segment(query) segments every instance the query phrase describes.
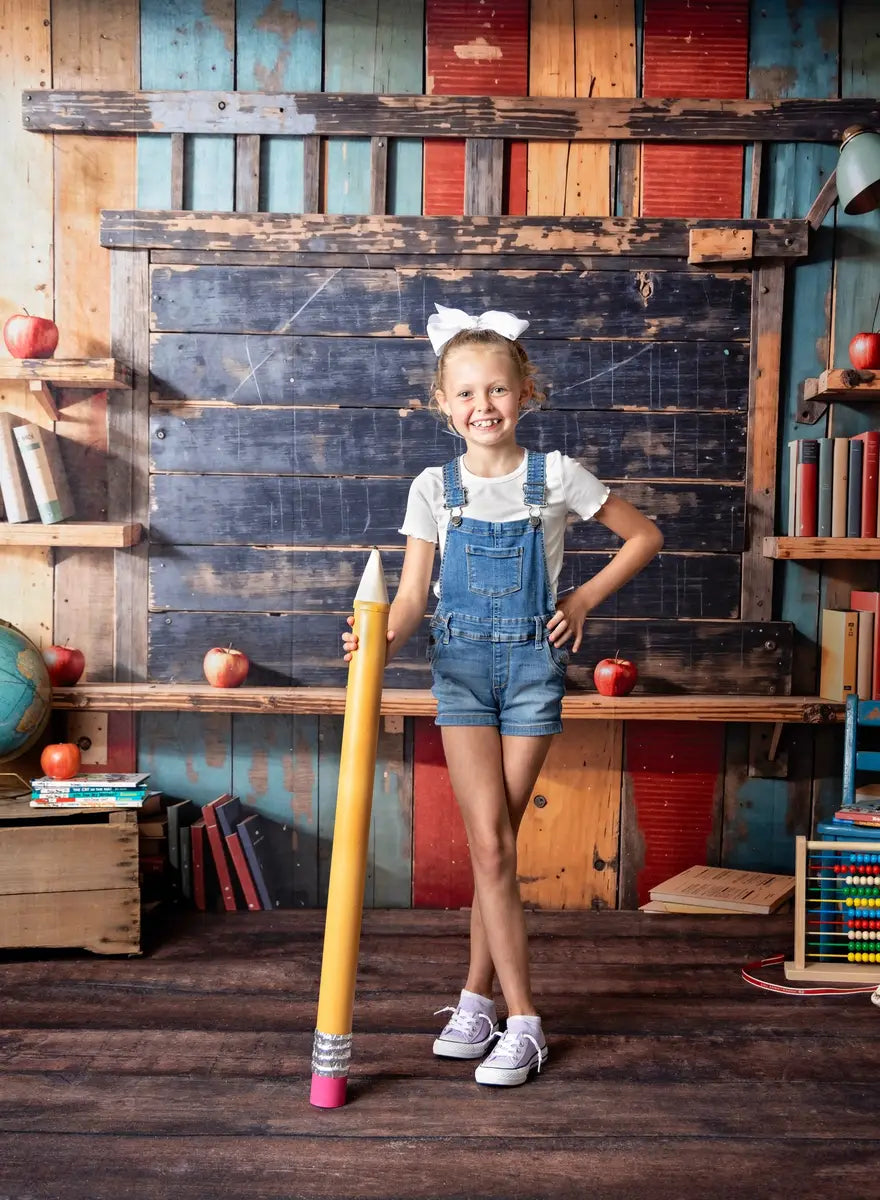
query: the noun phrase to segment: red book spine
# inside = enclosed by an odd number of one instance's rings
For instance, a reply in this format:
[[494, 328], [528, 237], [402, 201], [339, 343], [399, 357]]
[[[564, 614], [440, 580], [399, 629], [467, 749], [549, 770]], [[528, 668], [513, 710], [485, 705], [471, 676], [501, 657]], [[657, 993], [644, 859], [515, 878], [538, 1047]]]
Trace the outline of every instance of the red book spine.
[[802, 439], [798, 444], [797, 479], [795, 524], [796, 536], [803, 537], [816, 537], [818, 530], [818, 441], [811, 439]]
[[249, 910], [258, 911], [263, 909], [258, 895], [237, 833], [233, 833], [226, 836], [226, 844]]
[[217, 804], [229, 799], [227, 795], [204, 806], [202, 810], [205, 827], [215, 867], [224, 909], [228, 911], [237, 911], [237, 905], [224, 844], [224, 838], [219, 826], [214, 809]]
[[880, 431], [872, 430], [855, 435], [864, 445], [861, 502], [861, 537], [877, 537], [878, 479], [880, 475]]
[[197, 909], [201, 911], [206, 911], [207, 905], [206, 901], [205, 864], [204, 860], [205, 850], [204, 842], [205, 836], [205, 820], [199, 819], [190, 826], [191, 848], [192, 852], [191, 857], [193, 901]]

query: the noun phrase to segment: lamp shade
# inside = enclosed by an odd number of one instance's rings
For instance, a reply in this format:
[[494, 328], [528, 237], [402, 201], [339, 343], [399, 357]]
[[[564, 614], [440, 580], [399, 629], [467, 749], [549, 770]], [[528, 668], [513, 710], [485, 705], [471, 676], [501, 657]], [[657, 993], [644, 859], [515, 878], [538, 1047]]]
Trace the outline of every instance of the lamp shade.
[[880, 134], [856, 126], [845, 130], [836, 171], [836, 181], [839, 201], [847, 214], [861, 215], [880, 207]]

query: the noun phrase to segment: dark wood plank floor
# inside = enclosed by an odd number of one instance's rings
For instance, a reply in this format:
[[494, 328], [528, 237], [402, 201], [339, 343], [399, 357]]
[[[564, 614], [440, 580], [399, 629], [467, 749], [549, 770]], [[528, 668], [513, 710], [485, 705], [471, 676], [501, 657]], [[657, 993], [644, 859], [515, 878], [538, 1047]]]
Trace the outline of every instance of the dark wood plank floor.
[[175, 917], [153, 932], [143, 959], [106, 959], [78, 953], [0, 954], [0, 1200], [158, 1200], [338, 1198], [624, 1198], [688, 1200], [723, 1197], [871, 1200], [880, 1194], [880, 1012], [866, 997], [799, 998], [758, 991], [739, 978], [742, 963], [791, 947], [791, 917], [668, 918], [634, 913], [530, 913], [535, 982], [552, 1051], [542, 1076], [517, 1090], [479, 1088], [471, 1065], [432, 1058], [437, 1009], [453, 1000], [463, 977], [466, 913], [372, 912], [365, 914], [348, 1105], [338, 1111], [317, 1111], [307, 1102], [324, 915], [291, 912]]

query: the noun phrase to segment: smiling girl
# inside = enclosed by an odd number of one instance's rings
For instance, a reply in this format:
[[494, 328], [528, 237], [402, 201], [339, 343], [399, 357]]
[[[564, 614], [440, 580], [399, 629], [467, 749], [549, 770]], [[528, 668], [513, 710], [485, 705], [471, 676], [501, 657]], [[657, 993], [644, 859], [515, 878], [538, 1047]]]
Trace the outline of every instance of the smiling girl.
[[[452, 1014], [432, 1046], [436, 1055], [464, 1059], [487, 1058], [475, 1069], [477, 1083], [519, 1085], [547, 1060], [547, 1045], [531, 991], [527, 938], [516, 874], [516, 835], [553, 736], [562, 730], [561, 707], [568, 656], [580, 648], [587, 614], [641, 570], [658, 552], [664, 539], [654, 524], [569, 456], [531, 452], [517, 443], [517, 421], [535, 401], [534, 369], [519, 339], [529, 324], [510, 313], [491, 311], [476, 317], [438, 305], [426, 328], [438, 359], [432, 401], [452, 431], [464, 440], [465, 452], [442, 467], [425, 469], [412, 483], [401, 533], [408, 536], [401, 580], [389, 614], [388, 659], [398, 652], [423, 621], [437, 544], [441, 554], [438, 600], [431, 622], [432, 687], [451, 783], [466, 827], [474, 879], [468, 974], [457, 1004], [438, 1011]], [[608, 564], [573, 591], [556, 598], [566, 524], [571, 517], [597, 520], [622, 538], [622, 546]], [[496, 976], [508, 1010], [505, 1031], [501, 1033], [492, 993]], [[357, 648], [357, 638], [349, 631], [342, 636], [347, 660]]]

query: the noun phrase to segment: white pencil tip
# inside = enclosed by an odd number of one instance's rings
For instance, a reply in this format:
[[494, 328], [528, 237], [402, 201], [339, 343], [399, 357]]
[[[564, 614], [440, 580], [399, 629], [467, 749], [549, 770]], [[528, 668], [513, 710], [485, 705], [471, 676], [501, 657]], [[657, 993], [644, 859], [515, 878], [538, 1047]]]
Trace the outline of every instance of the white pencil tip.
[[371, 552], [355, 596], [355, 601], [388, 604], [388, 595], [382, 563], [378, 549], [374, 548]]

